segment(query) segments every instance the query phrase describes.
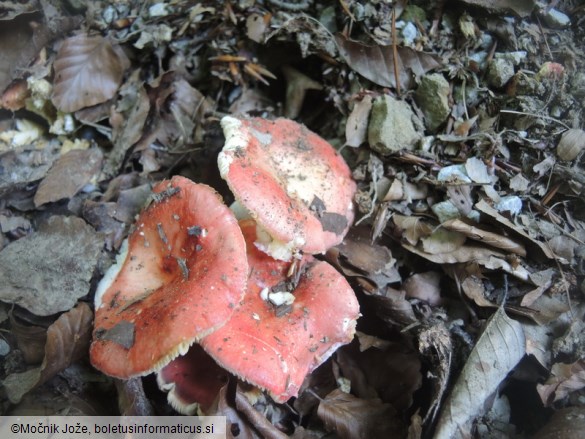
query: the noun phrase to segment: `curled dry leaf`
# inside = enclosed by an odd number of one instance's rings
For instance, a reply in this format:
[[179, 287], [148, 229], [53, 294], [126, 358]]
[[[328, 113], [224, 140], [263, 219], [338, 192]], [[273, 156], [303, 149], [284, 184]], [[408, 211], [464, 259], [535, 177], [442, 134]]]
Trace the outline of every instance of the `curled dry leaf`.
[[484, 243], [493, 247], [508, 251], [521, 256], [526, 256], [526, 250], [523, 245], [511, 239], [499, 234], [487, 231], [468, 223], [467, 221], [460, 219], [453, 219], [442, 223], [442, 226], [452, 231], [458, 232], [471, 239]]
[[48, 328], [44, 359], [41, 366], [22, 373], [15, 373], [10, 375], [2, 382], [9, 398], [12, 403], [18, 403], [24, 394], [47, 381], [76, 361], [85, 356], [88, 349], [91, 335], [93, 314], [89, 306], [85, 302], [80, 304], [62, 315]]
[[487, 400], [495, 391], [508, 374], [517, 364], [525, 354], [525, 338], [521, 324], [507, 317], [504, 311], [500, 308], [490, 319], [484, 331], [470, 355], [451, 393], [445, 402], [437, 426], [435, 437], [457, 438], [466, 437], [464, 432], [469, 431], [470, 423], [474, 418], [481, 414]]
[[404, 427], [398, 418], [395, 409], [389, 404], [382, 403], [380, 399], [361, 399], [337, 389], [332, 392], [320, 403], [317, 413], [324, 423], [327, 430], [336, 432], [340, 438], [397, 437], [403, 437]]
[[98, 36], [77, 35], [67, 39], [62, 43], [54, 63], [55, 76], [54, 89], [52, 100], [54, 105], [63, 112], [72, 112], [104, 102], [113, 97], [121, 83], [124, 72], [130, 65], [127, 57], [120, 47], [112, 44], [108, 39]]
[[358, 147], [367, 140], [369, 118], [373, 99], [372, 95], [368, 94], [362, 97], [362, 99], [355, 102], [352, 111], [348, 117], [345, 130], [346, 140], [346, 146]]
[[543, 384], [537, 384], [537, 389], [542, 401], [546, 406], [550, 406], [554, 402], [564, 399], [571, 393], [581, 389], [585, 387], [585, 360], [580, 360], [572, 364], [557, 363], [552, 366], [551, 373], [551, 377]]
[[469, 5], [481, 7], [493, 12], [507, 12], [512, 11], [521, 17], [525, 17], [531, 14], [536, 2], [533, 0], [463, 0], [463, 2]]
[[[382, 402], [389, 403], [399, 411], [406, 410], [412, 405], [415, 392], [419, 389], [422, 383], [421, 363], [418, 353], [402, 344], [372, 337], [361, 333], [359, 346], [355, 342], [339, 350], [336, 355], [336, 362], [343, 376], [351, 381], [352, 394], [364, 399], [380, 398]], [[371, 337], [365, 343], [378, 343], [368, 348], [363, 344], [362, 340], [367, 337]]]
[[352, 69], [369, 80], [384, 87], [397, 87], [396, 80], [394, 73], [394, 65], [397, 65], [400, 87], [404, 89], [411, 88], [415, 83], [414, 78], [418, 78], [431, 70], [442, 66], [435, 55], [419, 52], [407, 47], [397, 47], [398, 56], [395, 60], [392, 46], [372, 45], [367, 45], [360, 42], [347, 39], [339, 33], [334, 37], [341, 56]]
[[435, 306], [441, 304], [440, 283], [441, 277], [440, 273], [431, 270], [430, 272], [414, 274], [405, 280], [403, 284], [403, 288], [405, 291], [407, 297], [414, 298], [428, 302], [431, 306]]
[[481, 200], [475, 204], [474, 208], [482, 213], [482, 222], [495, 223], [505, 228], [509, 232], [526, 240], [525, 244], [531, 257], [535, 258], [544, 256], [549, 259], [554, 259], [556, 257], [546, 243], [532, 239], [524, 229], [518, 226], [498, 212], [484, 200]]

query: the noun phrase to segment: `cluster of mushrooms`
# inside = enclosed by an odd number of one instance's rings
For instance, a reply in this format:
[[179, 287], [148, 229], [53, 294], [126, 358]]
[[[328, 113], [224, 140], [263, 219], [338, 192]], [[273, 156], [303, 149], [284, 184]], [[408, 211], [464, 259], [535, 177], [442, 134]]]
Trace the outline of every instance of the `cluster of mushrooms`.
[[340, 346], [353, 340], [360, 307], [353, 291], [343, 276], [327, 263], [310, 255], [324, 252], [342, 241], [354, 218], [352, 201], [356, 188], [347, 165], [330, 144], [298, 123], [286, 119], [238, 118], [227, 116], [220, 121], [227, 141], [218, 157], [219, 170], [237, 200], [229, 209], [211, 187], [177, 176], [156, 184], [150, 203], [139, 216], [114, 265], [108, 270], [98, 286], [95, 298], [95, 325], [90, 354], [92, 364], [107, 375], [124, 379], [156, 372], [159, 386], [169, 392], [168, 400], [181, 414], [204, 413], [211, 405], [229, 372], [266, 391], [279, 404], [297, 395], [306, 375], [320, 365]]

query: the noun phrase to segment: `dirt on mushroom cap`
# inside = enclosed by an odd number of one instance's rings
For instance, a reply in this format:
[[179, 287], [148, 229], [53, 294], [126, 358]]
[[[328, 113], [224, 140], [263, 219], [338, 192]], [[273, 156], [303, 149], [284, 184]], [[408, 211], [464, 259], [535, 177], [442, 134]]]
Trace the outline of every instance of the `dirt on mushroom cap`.
[[[356, 190], [356, 186], [346, 163], [330, 144], [298, 123], [286, 119], [268, 120], [260, 118], [240, 119], [228, 116], [221, 120], [227, 142], [218, 159], [221, 174], [238, 200], [275, 241], [288, 245], [292, 250], [299, 249], [307, 253], [321, 253], [340, 242], [353, 221], [354, 215], [352, 200]], [[274, 251], [268, 251], [273, 257], [279, 257]]]
[[[245, 243], [235, 218], [216, 192], [208, 186], [194, 183], [184, 177], [174, 177], [169, 181], [160, 182], [154, 189], [154, 200], [138, 219], [135, 229], [128, 239], [128, 251], [126, 257], [111, 268], [112, 272], [104, 278], [96, 294], [96, 311], [94, 337], [90, 351], [90, 357], [93, 365], [108, 375], [123, 378], [146, 374], [159, 369], [180, 353], [185, 353], [193, 342], [222, 326], [232, 314], [235, 306], [241, 299], [246, 287], [248, 268]], [[200, 226], [206, 233], [190, 234], [189, 229], [194, 226]]]

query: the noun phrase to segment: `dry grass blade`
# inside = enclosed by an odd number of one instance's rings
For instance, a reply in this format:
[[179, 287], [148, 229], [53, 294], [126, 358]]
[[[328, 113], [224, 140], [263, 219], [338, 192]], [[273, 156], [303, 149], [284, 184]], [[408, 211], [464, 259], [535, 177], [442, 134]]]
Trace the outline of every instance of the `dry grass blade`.
[[62, 44], [54, 63], [55, 77], [54, 90], [52, 100], [55, 106], [63, 112], [72, 112], [104, 102], [113, 97], [122, 81], [124, 72], [129, 66], [129, 61], [125, 54], [119, 46], [114, 46], [106, 39], [100, 36], [92, 36], [78, 35], [65, 40]]

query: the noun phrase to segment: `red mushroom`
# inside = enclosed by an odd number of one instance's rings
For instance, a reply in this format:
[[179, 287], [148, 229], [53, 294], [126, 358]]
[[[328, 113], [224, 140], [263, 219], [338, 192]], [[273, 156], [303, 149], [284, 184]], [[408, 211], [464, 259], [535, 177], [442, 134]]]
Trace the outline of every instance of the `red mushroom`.
[[167, 398], [172, 407], [180, 413], [187, 415], [204, 414], [213, 404], [220, 390], [228, 382], [229, 374], [222, 368], [202, 349], [200, 345], [193, 344], [187, 353], [174, 359], [157, 373], [157, 382], [160, 389], [168, 392]]
[[227, 182], [237, 201], [248, 211], [266, 233], [259, 232], [258, 246], [273, 257], [282, 260], [290, 260], [295, 251], [300, 250], [310, 254], [321, 253], [341, 242], [354, 218], [353, 199], [356, 187], [347, 164], [330, 144], [298, 123], [283, 118], [272, 121], [260, 118], [242, 119], [226, 116], [220, 121], [227, 141], [218, 158], [220, 174]]
[[275, 260], [257, 249], [253, 243], [256, 239], [256, 225], [253, 219], [239, 222], [248, 246], [248, 260], [250, 271], [246, 295], [228, 322], [221, 328], [201, 340], [200, 344], [221, 366], [250, 383], [267, 390], [276, 402], [283, 402], [296, 395], [306, 375], [325, 361], [339, 346], [350, 342], [354, 336], [356, 321], [359, 315], [359, 306], [353, 291], [343, 276], [327, 263], [315, 260], [312, 256], [306, 256], [299, 262], [299, 277], [287, 283], [287, 272], [291, 264]]
[[116, 263], [107, 273], [98, 286], [95, 298], [95, 321], [94, 338], [90, 350], [90, 358], [93, 365], [108, 375], [123, 378], [147, 374], [162, 367], [178, 355], [186, 353], [191, 344], [221, 327], [231, 316], [237, 303], [242, 299], [246, 286], [248, 271], [245, 242], [234, 215], [223, 203], [218, 194], [210, 187], [194, 183], [182, 176], [155, 185], [152, 203], [140, 215], [133, 231], [124, 245]]

